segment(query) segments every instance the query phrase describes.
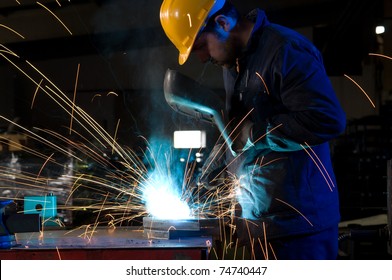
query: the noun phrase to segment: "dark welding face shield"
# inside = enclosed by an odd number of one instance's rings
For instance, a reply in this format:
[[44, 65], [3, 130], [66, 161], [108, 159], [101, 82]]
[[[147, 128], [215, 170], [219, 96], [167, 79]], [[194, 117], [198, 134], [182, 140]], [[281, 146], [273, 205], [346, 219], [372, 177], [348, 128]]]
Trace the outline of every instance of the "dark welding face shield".
[[170, 107], [177, 112], [193, 118], [215, 124], [220, 132], [226, 143], [231, 149], [232, 143], [224, 121], [222, 117], [222, 112], [225, 108], [223, 100], [213, 91], [207, 88], [190, 78], [172, 69], [167, 69], [164, 80], [164, 90], [165, 98]]

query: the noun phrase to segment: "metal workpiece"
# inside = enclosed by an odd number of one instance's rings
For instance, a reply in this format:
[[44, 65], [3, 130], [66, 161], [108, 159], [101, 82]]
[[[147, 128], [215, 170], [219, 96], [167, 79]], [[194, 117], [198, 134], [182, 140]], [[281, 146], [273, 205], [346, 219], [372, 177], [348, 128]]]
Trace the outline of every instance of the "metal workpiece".
[[206, 236], [219, 237], [222, 223], [220, 219], [176, 219], [159, 219], [152, 217], [143, 217], [143, 230], [145, 238], [160, 239], [175, 239], [185, 237], [199, 237]]

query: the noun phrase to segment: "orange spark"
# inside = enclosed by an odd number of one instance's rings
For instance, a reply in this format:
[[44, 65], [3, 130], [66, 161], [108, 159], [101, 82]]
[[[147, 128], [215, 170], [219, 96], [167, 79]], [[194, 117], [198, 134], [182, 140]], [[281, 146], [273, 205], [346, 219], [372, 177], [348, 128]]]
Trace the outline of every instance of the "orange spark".
[[238, 237], [236, 240], [234, 254], [234, 258], [232, 259], [236, 260], [237, 251], [238, 245]]
[[272, 132], [284, 124], [280, 124], [276, 126], [271, 129], [261, 136], [256, 140], [253, 142], [256, 143], [264, 137]]
[[25, 37], [13, 29], [5, 25], [1, 24], [0, 23], [0, 27], [2, 27], [11, 31], [23, 39], [25, 39]]
[[20, 58], [16, 53], [12, 51], [2, 44], [0, 44], [0, 47], [4, 48], [4, 50], [0, 50], [0, 52], [2, 52], [10, 54], [18, 58]]
[[274, 259], [277, 260], [277, 258], [274, 250], [271, 244], [272, 243], [268, 243], [272, 253], [274, 255]]
[[382, 57], [387, 59], [392, 60], [392, 57], [390, 57], [385, 55], [373, 53], [369, 53], [370, 56], [375, 56]]
[[[223, 156], [226, 153], [224, 152], [221, 153], [222, 149], [224, 149], [224, 145], [222, 144], [219, 148], [219, 149], [215, 154], [214, 156], [206, 167], [205, 171], [201, 174], [201, 178], [202, 177], [204, 176], [206, 171], [210, 168], [211, 164], [216, 161], [218, 154], [219, 156], [219, 158]], [[217, 174], [219, 175], [215, 177], [217, 177], [221, 174]], [[227, 150], [226, 148], [225, 150]]]
[[115, 133], [113, 138], [112, 153], [113, 155], [114, 153], [115, 148], [116, 140], [117, 135], [120, 122], [120, 118], [117, 123]]
[[263, 222], [263, 230], [265, 245], [266, 257], [267, 261], [269, 259], [268, 254], [268, 248], [267, 244], [266, 231], [265, 222]]
[[49, 160], [51, 159], [54, 154], [53, 152], [46, 160], [40, 169], [37, 175], [37, 179], [36, 177], [37, 181], [42, 171], [46, 165]]
[[252, 112], [254, 109], [253, 107], [241, 120], [236, 126], [229, 135], [228, 137], [230, 138], [240, 126]]
[[69, 133], [71, 136], [73, 120], [74, 116], [74, 111], [76, 96], [77, 87], [79, 78], [80, 66], [80, 64], [78, 64], [76, 78], [74, 90], [73, 100], [72, 103], [72, 107], [70, 123]]
[[369, 96], [361, 86], [355, 81], [350, 77], [348, 75], [344, 74], [344, 76], [353, 82], [365, 95], [368, 99], [370, 103], [371, 103], [374, 108], [376, 107], [374, 103]]
[[335, 185], [329, 174], [324, 165], [320, 159], [311, 147], [306, 141], [305, 143], [307, 146], [311, 151], [321, 165], [330, 182], [335, 189]]
[[91, 102], [93, 102], [95, 98], [96, 97], [100, 97], [103, 95], [99, 94], [95, 94], [91, 100]]
[[71, 34], [69, 35], [73, 35], [69, 28], [63, 23], [59, 17], [48, 8], [44, 5], [37, 1], [36, 3], [45, 9], [57, 19], [64, 27], [68, 32], [69, 33]]
[[93, 227], [90, 237], [88, 237], [89, 243], [91, 240], [93, 235], [96, 230], [96, 227], [97, 229], [99, 223], [98, 222], [100, 216], [102, 211], [103, 211], [104, 207], [105, 204], [109, 195], [109, 193], [107, 193], [103, 202], [98, 213], [94, 224]]
[[37, 86], [37, 87], [34, 94], [31, 105], [31, 109], [33, 108], [36, 96], [38, 92], [39, 88], [41, 88], [41, 85], [43, 81], [43, 79], [41, 79], [41, 80]]
[[298, 213], [299, 214], [313, 227], [313, 224], [297, 209], [291, 205], [286, 202], [284, 202], [284, 201], [277, 198], [274, 199], [288, 206]]
[[261, 240], [260, 239], [259, 237], [258, 240], [258, 241], [263, 254], [264, 255], [264, 259], [267, 260], [268, 260], [268, 250], [269, 249], [265, 250]]
[[112, 95], [116, 95], [114, 96], [118, 97], [118, 94], [112, 91], [111, 91], [107, 93], [107, 96]]
[[324, 173], [317, 162], [316, 161], [313, 157], [302, 144], [300, 144], [303, 149], [308, 155], [312, 160], [316, 166], [319, 170], [321, 174], [324, 178], [324, 179], [326, 182], [331, 192], [333, 192], [333, 190]]
[[270, 93], [264, 79], [263, 78], [257, 71], [256, 74], [261, 80], [265, 87], [267, 94], [270, 95]]
[[56, 245], [56, 250], [60, 261], [61, 260], [62, 260], [58, 247]]
[[260, 166], [261, 168], [273, 163], [273, 162], [281, 160], [288, 159], [287, 157], [281, 157], [279, 158], [273, 159], [268, 162], [261, 164], [260, 162]]
[[78, 181], [82, 181], [84, 176], [85, 176], [85, 174], [81, 174], [74, 182], [71, 188], [71, 192], [69, 193], [68, 197], [65, 202], [64, 205], [67, 205], [73, 194], [78, 188], [81, 184], [78, 185]]

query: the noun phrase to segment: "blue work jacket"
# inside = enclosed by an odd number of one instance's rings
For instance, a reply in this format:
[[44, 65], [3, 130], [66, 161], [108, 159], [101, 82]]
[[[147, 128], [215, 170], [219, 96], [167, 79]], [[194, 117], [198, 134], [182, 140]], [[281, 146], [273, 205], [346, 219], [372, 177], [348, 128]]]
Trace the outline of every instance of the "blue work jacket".
[[231, 121], [240, 119], [250, 111], [248, 118], [253, 124], [249, 139], [252, 144], [247, 150], [235, 157], [227, 158], [228, 172], [238, 183], [236, 194], [240, 207], [238, 212], [237, 227], [239, 236], [258, 238], [275, 238], [317, 232], [338, 225], [340, 218], [338, 192], [331, 161], [330, 149], [328, 141], [338, 136], [344, 131], [346, 123], [345, 113], [340, 105], [323, 65], [321, 54], [310, 41], [295, 31], [269, 22], [263, 10], [254, 10], [247, 16], [256, 22], [245, 53], [238, 60], [238, 66], [232, 69], [225, 69], [223, 73], [226, 93], [227, 107]]

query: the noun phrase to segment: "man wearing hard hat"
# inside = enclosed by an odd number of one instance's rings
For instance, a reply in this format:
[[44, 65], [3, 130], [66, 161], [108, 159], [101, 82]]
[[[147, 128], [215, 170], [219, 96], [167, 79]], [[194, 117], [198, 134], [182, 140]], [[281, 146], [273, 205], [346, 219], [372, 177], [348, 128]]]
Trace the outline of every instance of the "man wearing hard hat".
[[[233, 155], [224, 161], [227, 165], [227, 172], [237, 178], [236, 197], [240, 208], [235, 219], [236, 233], [240, 244], [246, 245], [256, 259], [336, 259], [338, 248], [338, 224], [340, 219], [337, 187], [332, 167], [328, 141], [340, 135], [345, 129], [345, 114], [338, 101], [324, 68], [320, 53], [307, 39], [290, 29], [269, 22], [263, 10], [255, 9], [243, 18], [228, 0], [164, 0], [160, 12], [161, 24], [167, 36], [179, 51], [179, 64], [184, 64], [192, 52], [203, 62], [211, 62], [222, 67], [226, 93], [227, 113], [230, 121]], [[213, 156], [216, 161], [223, 157]]]

